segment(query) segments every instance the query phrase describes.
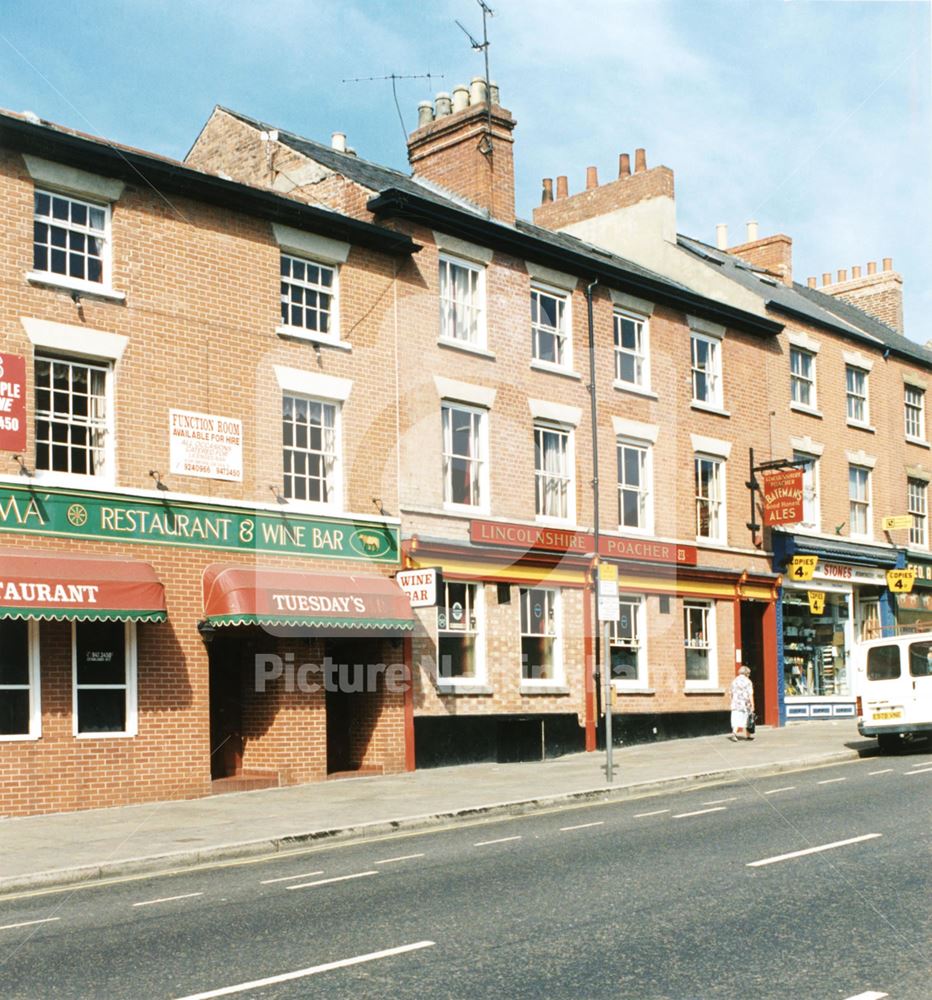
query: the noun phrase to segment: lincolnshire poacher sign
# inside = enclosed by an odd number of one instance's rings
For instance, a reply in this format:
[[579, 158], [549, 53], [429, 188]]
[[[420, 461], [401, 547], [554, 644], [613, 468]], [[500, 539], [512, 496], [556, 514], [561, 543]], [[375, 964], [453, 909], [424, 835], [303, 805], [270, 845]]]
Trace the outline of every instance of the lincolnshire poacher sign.
[[798, 468], [765, 471], [762, 475], [763, 483], [762, 491], [764, 500], [764, 525], [771, 526], [797, 523], [803, 520], [803, 470]]

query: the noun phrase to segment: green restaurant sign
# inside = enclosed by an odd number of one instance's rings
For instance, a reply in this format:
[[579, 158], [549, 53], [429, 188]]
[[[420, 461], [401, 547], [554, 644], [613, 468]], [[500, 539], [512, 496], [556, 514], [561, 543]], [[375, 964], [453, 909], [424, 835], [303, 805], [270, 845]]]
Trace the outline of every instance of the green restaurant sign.
[[319, 517], [285, 510], [269, 511], [192, 501], [176, 502], [169, 499], [141, 498], [23, 485], [0, 485], [0, 531], [198, 548], [385, 562], [398, 562], [398, 529], [378, 522]]

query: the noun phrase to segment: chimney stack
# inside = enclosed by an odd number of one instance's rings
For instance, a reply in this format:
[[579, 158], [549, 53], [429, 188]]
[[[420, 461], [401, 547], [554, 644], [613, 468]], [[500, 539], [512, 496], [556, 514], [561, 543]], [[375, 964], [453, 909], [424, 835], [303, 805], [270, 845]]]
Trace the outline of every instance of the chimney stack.
[[621, 153], [619, 156], [619, 179], [629, 178], [631, 174], [630, 161], [629, 153]]
[[737, 256], [754, 266], [765, 270], [778, 277], [784, 284], [792, 285], [792, 240], [783, 233], [760, 238], [757, 222], [752, 220], [747, 223], [747, 241], [743, 244], [729, 248], [728, 252]]
[[646, 152], [644, 148], [636, 148], [635, 153], [635, 173], [639, 173], [647, 170], [646, 157]]
[[837, 272], [837, 283], [842, 283], [847, 281], [847, 271], [844, 269], [839, 269]]
[[332, 132], [331, 145], [333, 149], [342, 152], [346, 152], [346, 134], [342, 132]]
[[852, 269], [852, 280], [857, 279], [861, 277], [861, 267], [858, 265], [853, 265], [851, 271]]
[[510, 112], [499, 105], [500, 96], [496, 85], [487, 86], [484, 78], [474, 77], [469, 86], [458, 84], [451, 94], [443, 92], [437, 94], [433, 106], [425, 102], [418, 107], [418, 128], [408, 137], [408, 156], [414, 175], [441, 186], [486, 210], [490, 217], [512, 224], [515, 220], [513, 133], [516, 123]]
[[900, 333], [904, 333], [902, 289], [902, 277], [894, 271], [892, 258], [886, 256], [882, 261], [882, 271], [878, 272], [876, 261], [867, 262], [866, 276], [859, 265], [852, 266], [850, 280], [846, 269], [838, 269], [836, 281], [832, 283], [830, 273], [824, 274], [822, 292], [843, 299]]

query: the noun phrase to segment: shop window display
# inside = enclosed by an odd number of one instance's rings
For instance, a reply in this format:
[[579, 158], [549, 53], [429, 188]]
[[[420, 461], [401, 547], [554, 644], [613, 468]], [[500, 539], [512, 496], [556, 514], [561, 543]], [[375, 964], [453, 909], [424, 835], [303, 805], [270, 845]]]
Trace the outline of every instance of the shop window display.
[[784, 662], [784, 687], [787, 696], [849, 696], [851, 692], [847, 669], [845, 632], [849, 616], [848, 596], [843, 593], [826, 593], [823, 613], [817, 616], [811, 613], [805, 592], [795, 593], [787, 591], [784, 596], [783, 610]]

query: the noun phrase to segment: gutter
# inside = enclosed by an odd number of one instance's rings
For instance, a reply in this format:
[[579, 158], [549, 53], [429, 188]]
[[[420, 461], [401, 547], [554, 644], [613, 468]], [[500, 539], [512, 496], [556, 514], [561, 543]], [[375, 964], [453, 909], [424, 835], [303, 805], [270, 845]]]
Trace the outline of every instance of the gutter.
[[407, 235], [234, 181], [225, 179], [158, 156], [109, 144], [105, 141], [63, 132], [51, 125], [38, 125], [0, 114], [0, 147], [33, 154], [85, 170], [121, 179], [138, 188], [150, 187], [157, 193], [171, 193], [243, 214], [289, 225], [347, 241], [352, 244], [396, 256], [408, 256], [421, 248]]
[[562, 248], [489, 220], [392, 188], [382, 192], [367, 203], [367, 208], [376, 215], [401, 217], [430, 225], [456, 236], [576, 275], [589, 281], [596, 280], [683, 311], [759, 336], [771, 337], [783, 331], [784, 324], [709, 299], [692, 292], [600, 259], [595, 253], [591, 255]]

